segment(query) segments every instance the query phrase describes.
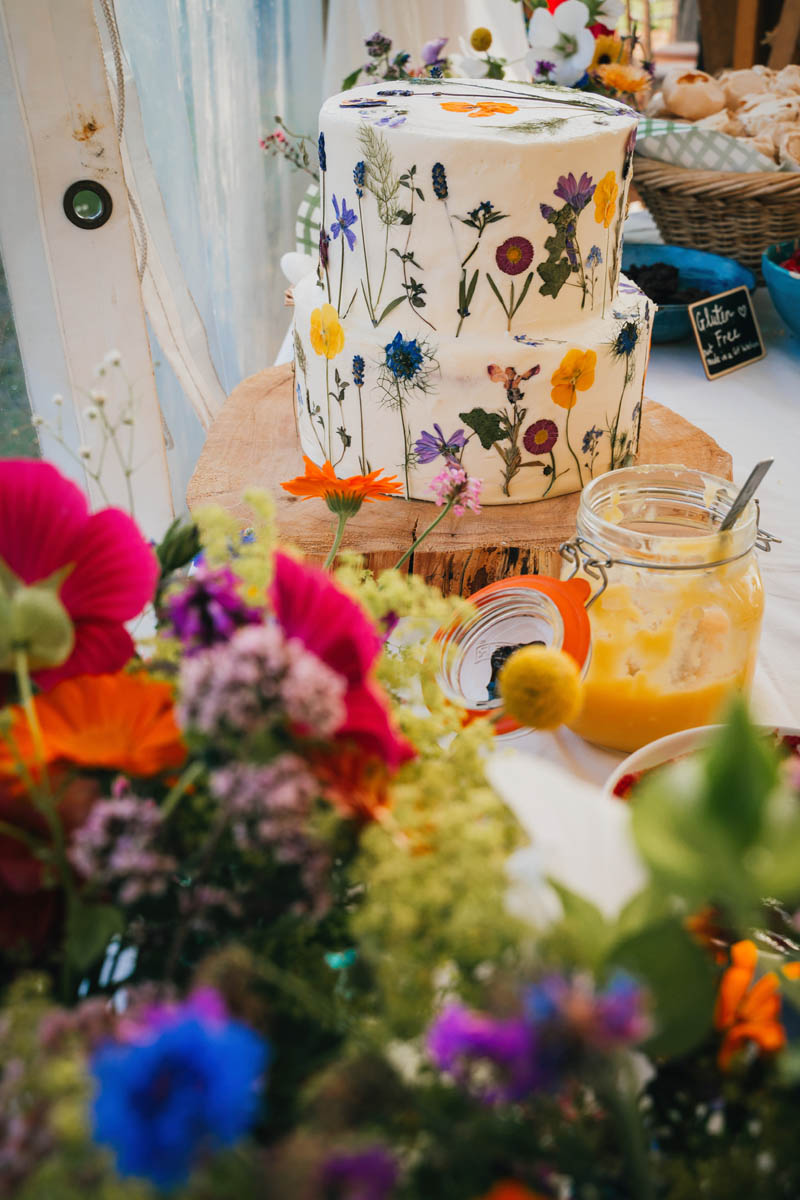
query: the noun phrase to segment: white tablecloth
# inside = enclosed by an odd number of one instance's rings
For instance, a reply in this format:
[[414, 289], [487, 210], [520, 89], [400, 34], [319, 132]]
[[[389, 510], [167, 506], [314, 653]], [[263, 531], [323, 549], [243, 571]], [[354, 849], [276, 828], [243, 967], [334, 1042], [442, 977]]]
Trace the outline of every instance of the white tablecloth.
[[[754, 713], [765, 723], [800, 726], [800, 340], [787, 333], [764, 287], [755, 293], [755, 307], [767, 349], [765, 359], [714, 381], [707, 381], [694, 341], [653, 345], [646, 385], [647, 397], [670, 407], [706, 431], [733, 455], [734, 479], [741, 484], [757, 461], [771, 456], [776, 461], [759, 489], [763, 527], [783, 542], [759, 557], [766, 593], [766, 609], [753, 696]], [[595, 749], [566, 730], [553, 734], [532, 733], [512, 742], [515, 748], [561, 763], [586, 780], [602, 784], [623, 756]], [[631, 234], [638, 240], [655, 240], [641, 222], [632, 221]], [[287, 336], [278, 362], [289, 359], [289, 340]]]

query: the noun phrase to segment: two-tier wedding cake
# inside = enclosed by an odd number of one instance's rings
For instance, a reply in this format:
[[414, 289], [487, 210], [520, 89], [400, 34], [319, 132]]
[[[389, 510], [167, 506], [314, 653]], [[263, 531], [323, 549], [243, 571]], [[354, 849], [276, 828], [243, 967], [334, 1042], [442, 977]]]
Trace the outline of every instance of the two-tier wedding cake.
[[322, 226], [318, 269], [294, 288], [294, 330], [297, 416], [303, 451], [319, 465], [328, 459], [341, 477], [380, 467], [399, 475], [410, 498], [431, 499], [428, 486], [447, 458], [458, 459], [470, 475], [483, 479], [482, 502], [496, 504], [524, 502], [578, 490], [593, 476], [628, 462], [636, 454], [653, 310], [641, 291], [620, 275], [621, 244], [636, 127], [633, 110], [611, 100], [562, 88], [497, 81], [422, 79], [369, 85], [328, 99], [321, 110], [319, 143]]

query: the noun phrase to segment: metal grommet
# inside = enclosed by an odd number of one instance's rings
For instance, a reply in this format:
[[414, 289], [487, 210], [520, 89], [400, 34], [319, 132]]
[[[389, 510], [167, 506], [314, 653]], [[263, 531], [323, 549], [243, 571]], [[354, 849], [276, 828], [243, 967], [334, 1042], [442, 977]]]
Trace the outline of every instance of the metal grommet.
[[64, 194], [63, 201], [63, 209], [68, 220], [77, 227], [83, 229], [97, 229], [106, 223], [111, 216], [113, 205], [111, 195], [103, 185], [93, 180], [79, 180], [69, 186]]

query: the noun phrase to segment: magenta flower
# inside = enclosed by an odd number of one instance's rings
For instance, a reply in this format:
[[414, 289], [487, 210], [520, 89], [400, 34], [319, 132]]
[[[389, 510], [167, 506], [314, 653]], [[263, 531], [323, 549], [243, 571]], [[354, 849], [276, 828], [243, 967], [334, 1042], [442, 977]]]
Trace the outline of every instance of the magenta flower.
[[[0, 626], [14, 620], [15, 605], [29, 613], [28, 599], [39, 605], [45, 593], [53, 618], [62, 621], [68, 637], [64, 657], [56, 660], [30, 646], [29, 659], [35, 681], [44, 689], [74, 675], [111, 673], [121, 669], [134, 653], [134, 644], [123, 623], [137, 616], [153, 596], [159, 572], [156, 558], [132, 518], [122, 511], [111, 507], [91, 515], [83, 491], [46, 462], [13, 459], [0, 462]], [[3, 631], [0, 627], [0, 671], [13, 669], [7, 658]]]
[[504, 241], [497, 249], [495, 256], [498, 268], [506, 274], [512, 276], [520, 274], [530, 266], [534, 253], [533, 245], [529, 240], [521, 236], [512, 236]]
[[164, 606], [168, 630], [182, 642], [185, 653], [190, 654], [228, 640], [237, 629], [247, 624], [259, 624], [264, 614], [244, 603], [238, 591], [236, 577], [227, 566], [212, 568], [202, 564], [179, 592], [168, 597]]
[[275, 572], [270, 595], [276, 617], [288, 638], [300, 641], [308, 651], [345, 680], [345, 720], [336, 732], [336, 739], [354, 742], [367, 753], [378, 757], [394, 771], [416, 755], [414, 748], [395, 728], [385, 700], [372, 678], [372, 668], [382, 648], [383, 640], [358, 603], [338, 588], [326, 573], [277, 552], [275, 556]]
[[468, 476], [464, 469], [450, 459], [441, 473], [430, 482], [430, 489], [434, 495], [435, 503], [440, 507], [450, 503], [456, 516], [461, 516], [468, 509], [476, 513], [480, 512], [479, 498], [482, 481]]
[[558, 426], [551, 419], [543, 418], [530, 425], [523, 436], [523, 443], [525, 447], [531, 454], [538, 455], [550, 452], [556, 444], [559, 433]]

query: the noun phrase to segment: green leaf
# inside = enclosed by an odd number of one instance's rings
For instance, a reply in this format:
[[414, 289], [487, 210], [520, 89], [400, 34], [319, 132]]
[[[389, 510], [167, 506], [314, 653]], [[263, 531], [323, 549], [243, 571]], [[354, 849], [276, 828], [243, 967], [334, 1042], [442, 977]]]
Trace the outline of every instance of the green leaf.
[[476, 269], [466, 290], [465, 303], [465, 307], [468, 307], [474, 294], [480, 270]]
[[716, 972], [708, 956], [692, 939], [679, 919], [671, 918], [649, 926], [618, 943], [608, 954], [608, 965], [625, 968], [647, 987], [651, 996], [654, 1031], [644, 1048], [651, 1055], [678, 1055], [686, 1053], [701, 1043], [711, 1030], [716, 988]]
[[75, 899], [70, 906], [67, 922], [65, 952], [69, 963], [79, 970], [86, 970], [104, 954], [112, 938], [122, 930], [124, 923], [122, 914], [112, 906], [104, 904], [91, 905]]
[[549, 295], [556, 298], [571, 272], [571, 268], [567, 258], [557, 262], [545, 262], [538, 265], [537, 270], [544, 282], [538, 291], [543, 295]]
[[505, 436], [500, 418], [497, 413], [490, 413], [480, 408], [474, 408], [467, 413], [459, 413], [459, 418], [477, 434], [484, 449], [490, 449], [494, 444]]
[[511, 315], [513, 316], [518, 311], [526, 296], [533, 278], [533, 271], [527, 277], [521, 293], [514, 306]]
[[549, 881], [562, 902], [563, 916], [552, 932], [553, 939], [557, 946], [559, 958], [576, 965], [596, 970], [602, 963], [610, 943], [614, 929], [596, 906], [578, 894], [551, 879]]
[[707, 785], [704, 801], [704, 807], [710, 819], [724, 828], [741, 851], [754, 843], [763, 824], [767, 800], [776, 782], [777, 762], [761, 735], [749, 719], [744, 701], [740, 699], [732, 705], [725, 726], [715, 738], [709, 750], [705, 765]]
[[504, 79], [504, 65], [500, 60], [489, 58], [489, 67], [486, 77], [492, 79]]
[[509, 312], [505, 301], [491, 276], [487, 272], [487, 280], [507, 316], [509, 316]]
[[392, 301], [386, 306], [375, 324], [380, 324], [384, 318], [406, 299], [405, 294]]
[[352, 88], [356, 83], [361, 73], [361, 67], [356, 69], [343, 80], [342, 87], [342, 91], [346, 91]]

